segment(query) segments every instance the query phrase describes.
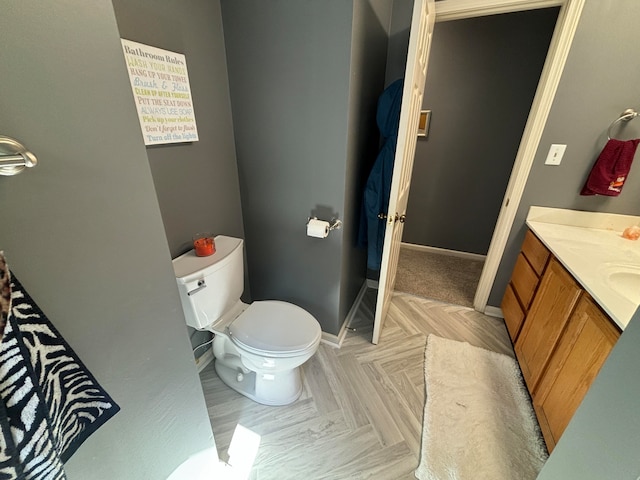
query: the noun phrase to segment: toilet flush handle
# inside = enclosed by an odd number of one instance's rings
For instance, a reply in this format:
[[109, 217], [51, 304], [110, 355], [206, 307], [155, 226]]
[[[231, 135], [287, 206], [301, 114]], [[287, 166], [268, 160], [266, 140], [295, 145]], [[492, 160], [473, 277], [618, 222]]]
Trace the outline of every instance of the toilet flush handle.
[[198, 281], [198, 287], [195, 289], [188, 292], [187, 295], [190, 296], [198, 292], [203, 289], [207, 286], [204, 279], [202, 279]]

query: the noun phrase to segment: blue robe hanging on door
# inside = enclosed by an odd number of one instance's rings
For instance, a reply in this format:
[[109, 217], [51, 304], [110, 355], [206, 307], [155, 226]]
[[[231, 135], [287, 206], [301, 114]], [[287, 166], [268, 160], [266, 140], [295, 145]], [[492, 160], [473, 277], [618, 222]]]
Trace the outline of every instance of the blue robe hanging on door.
[[380, 270], [385, 231], [386, 221], [378, 218], [378, 213], [387, 213], [398, 133], [399, 122], [402, 99], [403, 79], [398, 79], [386, 88], [379, 98], [376, 118], [383, 144], [370, 173], [365, 187], [359, 237], [359, 243], [367, 248], [367, 268], [376, 271]]

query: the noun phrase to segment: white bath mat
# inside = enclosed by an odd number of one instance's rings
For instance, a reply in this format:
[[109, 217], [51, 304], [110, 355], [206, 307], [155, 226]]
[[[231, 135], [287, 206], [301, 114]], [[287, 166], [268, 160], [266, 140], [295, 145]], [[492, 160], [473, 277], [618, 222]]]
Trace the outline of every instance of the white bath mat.
[[420, 463], [414, 475], [421, 480], [515, 480], [535, 479], [548, 456], [538, 429], [535, 415], [515, 360], [505, 355], [489, 351], [463, 343], [429, 335], [425, 356], [425, 375], [427, 399], [425, 404]]

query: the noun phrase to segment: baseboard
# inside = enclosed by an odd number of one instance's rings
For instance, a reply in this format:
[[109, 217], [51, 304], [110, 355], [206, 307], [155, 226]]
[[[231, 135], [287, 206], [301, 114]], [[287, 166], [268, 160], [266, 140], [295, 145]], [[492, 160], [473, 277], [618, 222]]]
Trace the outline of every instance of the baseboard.
[[321, 343], [328, 345], [335, 348], [340, 348], [341, 342], [344, 337], [342, 330], [344, 329], [346, 332], [346, 324], [343, 324], [343, 328], [341, 330], [338, 335], [330, 334], [323, 331], [321, 338]]
[[379, 281], [377, 280], [370, 279], [366, 279], [365, 287], [375, 289], [377, 290], [379, 287]]
[[368, 287], [369, 280], [363, 283], [363, 284], [342, 325], [338, 335], [335, 335], [324, 332], [322, 334], [321, 342], [336, 348], [340, 348], [345, 337], [349, 326], [357, 311], [360, 305]]
[[208, 348], [207, 351], [195, 360], [196, 366], [199, 374], [207, 365], [209, 365], [214, 359], [213, 352], [212, 348]]
[[415, 244], [407, 243], [402, 242], [400, 247], [412, 250], [422, 251], [439, 254], [451, 256], [473, 260], [479, 260], [483, 261], [486, 259], [486, 255], [475, 254], [467, 252], [458, 251], [434, 247]]
[[367, 290], [369, 288], [369, 280], [363, 283], [363, 284], [360, 290], [353, 303], [351, 308], [344, 321], [343, 327], [346, 332], [347, 327], [350, 326], [351, 322], [355, 316], [365, 295]]
[[499, 318], [504, 318], [501, 308], [493, 306], [487, 305], [484, 310], [484, 314], [488, 316]]

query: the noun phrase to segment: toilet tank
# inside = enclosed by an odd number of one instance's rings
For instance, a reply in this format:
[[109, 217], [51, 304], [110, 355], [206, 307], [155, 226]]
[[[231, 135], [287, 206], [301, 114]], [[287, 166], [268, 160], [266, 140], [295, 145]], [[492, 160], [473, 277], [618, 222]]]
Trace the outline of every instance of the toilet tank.
[[243, 240], [219, 235], [215, 237], [215, 254], [204, 257], [195, 256], [194, 249], [172, 260], [186, 322], [190, 326], [199, 330], [207, 329], [241, 298], [244, 286], [243, 248]]

